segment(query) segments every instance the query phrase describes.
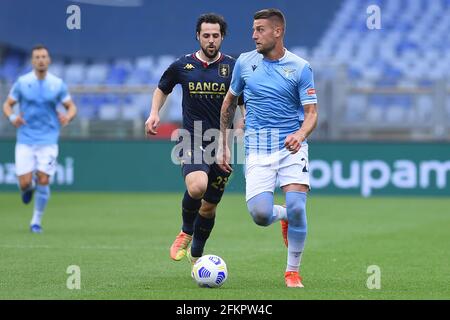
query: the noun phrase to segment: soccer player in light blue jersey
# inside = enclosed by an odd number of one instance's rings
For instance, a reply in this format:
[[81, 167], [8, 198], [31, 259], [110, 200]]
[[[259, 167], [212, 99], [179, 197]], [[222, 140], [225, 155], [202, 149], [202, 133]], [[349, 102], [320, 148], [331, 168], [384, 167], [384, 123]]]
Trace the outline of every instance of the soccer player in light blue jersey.
[[[61, 126], [66, 126], [76, 115], [77, 109], [68, 92], [67, 85], [59, 78], [48, 72], [48, 68], [51, 62], [48, 49], [41, 45], [32, 48], [32, 60], [33, 70], [22, 76], [15, 82], [3, 107], [4, 114], [17, 129], [17, 138], [15, 150], [15, 164], [23, 203], [27, 204], [31, 202], [34, 190], [36, 192], [33, 215], [30, 225], [30, 231], [34, 233], [42, 233], [41, 221], [50, 196], [49, 178], [55, 173], [58, 153], [58, 140]], [[66, 113], [57, 112], [57, 107], [60, 102], [67, 109]], [[19, 112], [15, 113], [13, 107], [17, 102], [19, 106]]]
[[[235, 113], [237, 97], [243, 93], [246, 111], [245, 120], [245, 137], [246, 165], [245, 170], [247, 207], [255, 223], [261, 226], [267, 226], [277, 221], [281, 221], [284, 241], [288, 248], [287, 266], [285, 272], [285, 282], [288, 287], [304, 287], [299, 272], [301, 257], [304, 250], [307, 229], [306, 214], [306, 200], [309, 189], [308, 156], [308, 145], [306, 139], [316, 127], [318, 118], [312, 69], [307, 61], [290, 52], [284, 47], [285, 21], [284, 15], [277, 9], [264, 9], [254, 14], [253, 39], [256, 44], [256, 50], [241, 54], [236, 63], [233, 72], [231, 85], [222, 105], [221, 114], [221, 136], [217, 161], [223, 170], [231, 172], [228, 130]], [[285, 194], [286, 207], [274, 205], [273, 194], [277, 181]]]

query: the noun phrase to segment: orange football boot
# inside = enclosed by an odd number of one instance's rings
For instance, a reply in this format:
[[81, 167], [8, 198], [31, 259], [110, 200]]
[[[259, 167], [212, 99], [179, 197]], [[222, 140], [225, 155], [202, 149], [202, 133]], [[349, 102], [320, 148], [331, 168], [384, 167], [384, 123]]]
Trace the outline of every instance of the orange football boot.
[[302, 277], [300, 276], [298, 272], [291, 271], [287, 271], [286, 273], [285, 271], [285, 282], [287, 287], [294, 287], [303, 288], [304, 286], [301, 281], [302, 281]]
[[173, 260], [178, 261], [180, 261], [185, 255], [186, 257], [186, 251], [189, 245], [192, 240], [192, 236], [181, 231], [177, 236], [170, 249], [170, 256]]

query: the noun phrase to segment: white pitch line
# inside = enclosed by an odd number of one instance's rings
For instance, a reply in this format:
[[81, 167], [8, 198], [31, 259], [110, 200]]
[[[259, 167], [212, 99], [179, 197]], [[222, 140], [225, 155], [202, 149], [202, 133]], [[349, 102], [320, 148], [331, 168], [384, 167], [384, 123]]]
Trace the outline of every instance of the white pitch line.
[[63, 250], [70, 249], [75, 249], [96, 250], [123, 250], [138, 249], [137, 247], [115, 246], [89, 246], [67, 247], [59, 247], [47, 245], [18, 245], [4, 244], [0, 244], [0, 248], [22, 249], [65, 249]]

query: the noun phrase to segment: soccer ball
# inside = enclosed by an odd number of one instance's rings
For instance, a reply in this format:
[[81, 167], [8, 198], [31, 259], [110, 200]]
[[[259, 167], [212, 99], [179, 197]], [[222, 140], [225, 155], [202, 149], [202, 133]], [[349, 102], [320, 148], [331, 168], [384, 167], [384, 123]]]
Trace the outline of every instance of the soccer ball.
[[224, 260], [218, 256], [214, 255], [204, 255], [197, 260], [192, 269], [191, 274], [193, 278], [200, 287], [215, 288], [220, 287], [226, 280], [228, 276], [227, 268]]

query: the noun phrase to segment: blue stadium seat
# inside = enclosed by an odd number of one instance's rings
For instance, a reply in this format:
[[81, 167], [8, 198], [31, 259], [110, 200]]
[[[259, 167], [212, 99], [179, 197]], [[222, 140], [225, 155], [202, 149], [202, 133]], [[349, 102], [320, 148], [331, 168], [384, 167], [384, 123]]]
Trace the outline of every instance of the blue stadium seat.
[[86, 65], [85, 73], [85, 77], [83, 81], [83, 84], [104, 84], [108, 75], [108, 74], [110, 67], [107, 63], [103, 62], [97, 62], [99, 63], [94, 63], [87, 66]]
[[74, 63], [66, 65], [65, 71], [64, 78], [68, 85], [76, 84], [80, 84], [84, 82], [86, 77], [86, 67], [84, 63], [80, 62], [76, 63]]
[[[347, 0], [343, 4], [329, 28], [319, 43], [319, 50], [315, 50], [314, 58], [320, 58], [349, 64], [350, 67], [356, 64], [356, 69], [362, 71], [364, 76], [372, 78], [376, 77], [370, 65], [375, 58], [396, 67], [394, 72], [386, 72], [391, 76], [399, 72], [404, 76], [417, 78], [418, 73], [421, 78], [440, 79], [445, 77], [441, 67], [431, 63], [450, 50], [450, 41], [442, 41], [449, 38], [450, 31], [450, 5], [448, 0], [441, 0], [429, 1], [425, 0], [409, 1], [367, 1]], [[380, 5], [382, 15], [381, 17], [382, 29], [378, 31], [369, 30], [366, 26], [366, 21], [365, 9], [372, 4]], [[424, 53], [423, 59], [417, 54]], [[405, 63], [395, 62], [404, 59]], [[421, 67], [423, 63], [429, 68]]]
[[21, 73], [23, 66], [23, 59], [22, 57], [14, 54], [6, 56], [0, 68], [0, 77], [8, 82], [14, 82]]
[[49, 72], [50, 72], [56, 76], [64, 79], [65, 73], [65, 66], [63, 62], [58, 60], [53, 60], [52, 63], [49, 68]]

